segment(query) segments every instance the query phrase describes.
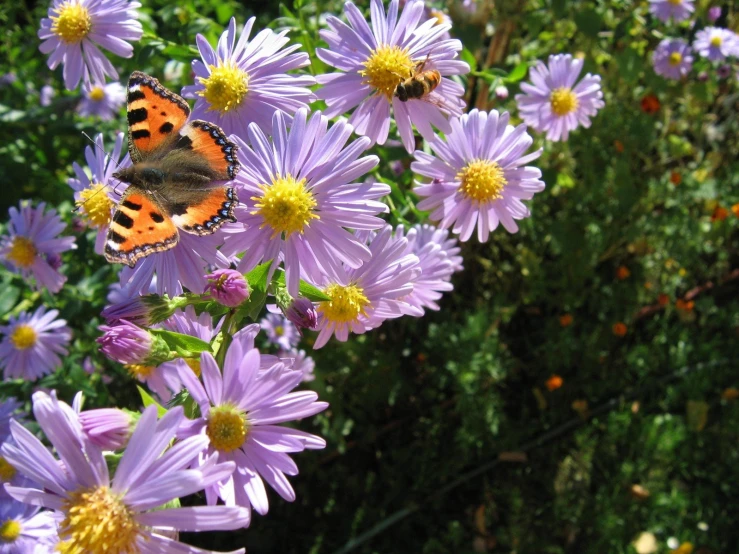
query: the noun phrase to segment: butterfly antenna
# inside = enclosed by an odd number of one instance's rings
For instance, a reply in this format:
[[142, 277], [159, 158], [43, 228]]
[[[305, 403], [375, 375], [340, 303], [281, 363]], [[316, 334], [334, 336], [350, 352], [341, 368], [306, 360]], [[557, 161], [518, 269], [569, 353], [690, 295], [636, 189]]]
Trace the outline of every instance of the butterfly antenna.
[[119, 163], [114, 161], [111, 157], [109, 153], [108, 153], [94, 140], [89, 136], [86, 132], [82, 131], [83, 136], [84, 136], [97, 148], [102, 152], [106, 159], [105, 165], [107, 171], [107, 166], [112, 160], [115, 165], [117, 170], [121, 168]]

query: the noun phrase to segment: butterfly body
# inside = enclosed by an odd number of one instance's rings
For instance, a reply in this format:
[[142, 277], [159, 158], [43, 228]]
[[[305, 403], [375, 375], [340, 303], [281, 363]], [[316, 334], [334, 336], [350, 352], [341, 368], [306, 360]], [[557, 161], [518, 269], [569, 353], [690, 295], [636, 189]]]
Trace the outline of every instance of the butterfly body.
[[134, 72], [129, 81], [128, 98], [129, 149], [133, 165], [114, 173], [114, 178], [129, 184], [113, 216], [105, 246], [105, 256], [108, 261], [125, 263], [132, 266], [142, 257], [174, 247], [179, 239], [179, 230], [198, 235], [212, 234], [226, 222], [235, 221], [233, 214], [238, 201], [234, 190], [223, 183], [233, 178], [240, 168], [236, 158], [237, 146], [229, 140], [218, 126], [201, 120], [188, 121], [190, 110], [184, 99], [166, 89], [155, 79], [140, 72]]

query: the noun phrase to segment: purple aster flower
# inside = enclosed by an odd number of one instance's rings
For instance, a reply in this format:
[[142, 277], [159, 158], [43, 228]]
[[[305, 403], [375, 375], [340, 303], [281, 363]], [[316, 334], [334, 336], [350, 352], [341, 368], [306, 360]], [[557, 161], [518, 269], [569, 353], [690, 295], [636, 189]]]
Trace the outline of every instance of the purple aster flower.
[[0, 88], [2, 88], [14, 84], [17, 80], [17, 75], [13, 72], [9, 72], [0, 76]]
[[75, 203], [81, 216], [90, 227], [97, 230], [95, 245], [95, 252], [102, 255], [104, 245], [112, 215], [114, 209], [128, 185], [113, 178], [113, 173], [132, 164], [128, 152], [121, 158], [126, 140], [124, 133], [118, 133], [111, 153], [107, 154], [104, 145], [103, 133], [96, 135], [94, 146], [86, 146], [85, 155], [90, 175], [78, 164], [74, 161], [73, 166], [76, 177], [68, 179], [68, 184], [75, 192]]
[[471, 237], [477, 224], [478, 241], [486, 242], [490, 232], [497, 228], [500, 222], [508, 232], [514, 233], [519, 230], [515, 220], [530, 216], [530, 212], [521, 200], [528, 200], [544, 189], [540, 169], [525, 165], [541, 156], [542, 149], [523, 155], [533, 142], [524, 124], [514, 127], [509, 124], [509, 112], [500, 114], [495, 110], [488, 112], [473, 111], [452, 122], [452, 131], [443, 139], [438, 138], [429, 144], [436, 156], [417, 151], [411, 167], [414, 172], [433, 180], [429, 183], [420, 184], [413, 190], [424, 199], [416, 206], [422, 210], [431, 210], [430, 219], [440, 222], [440, 227], [446, 229], [453, 226], [453, 232], [460, 235], [460, 241], [466, 241]]
[[225, 306], [233, 308], [239, 306], [248, 298], [250, 293], [249, 286], [243, 274], [237, 271], [229, 269], [219, 269], [205, 276], [208, 282], [205, 288], [205, 293], [210, 295], [213, 299]]
[[332, 300], [318, 303], [318, 336], [314, 345], [316, 349], [323, 347], [334, 334], [339, 341], [347, 341], [350, 332], [361, 334], [379, 326], [386, 319], [399, 317], [404, 314], [404, 307], [401, 299], [412, 292], [413, 282], [420, 272], [418, 256], [407, 252], [407, 238], [392, 238], [392, 228], [387, 226], [380, 231], [369, 236], [370, 259], [357, 268], [343, 267], [319, 277], [314, 283]]
[[281, 111], [291, 115], [314, 100], [314, 96], [308, 87], [315, 85], [315, 79], [308, 75], [290, 74], [286, 72], [310, 65], [307, 53], [294, 53], [301, 45], [286, 46], [290, 40], [286, 37], [287, 31], [276, 33], [269, 29], [262, 30], [249, 42], [249, 36], [255, 21], [253, 16], [247, 22], [238, 38], [235, 19], [231, 19], [227, 30], [221, 36], [215, 51], [202, 35], [197, 35], [196, 40], [202, 59], [193, 61], [192, 68], [196, 78], [196, 84], [182, 88], [183, 97], [197, 99], [191, 117], [210, 121], [220, 126], [226, 134], [246, 135], [247, 125], [253, 122], [265, 130], [269, 130], [274, 112]]
[[149, 365], [161, 363], [171, 358], [169, 354], [169, 348], [163, 340], [151, 334], [145, 330], [125, 320], [118, 320], [115, 326], [102, 325], [98, 328], [103, 331], [103, 335], [95, 340], [101, 345], [100, 350], [109, 358], [123, 364], [140, 364]]
[[118, 75], [112, 64], [98, 48], [102, 47], [121, 57], [130, 58], [133, 53], [133, 47], [126, 41], [138, 41], [143, 33], [142, 25], [137, 20], [139, 3], [126, 0], [54, 0], [48, 12], [49, 17], [42, 19], [38, 36], [43, 41], [40, 46], [41, 53], [51, 54], [47, 63], [50, 69], [54, 69], [62, 62], [65, 87], [70, 90], [75, 89], [80, 81], [105, 83], [105, 76], [118, 80]]
[[17, 413], [23, 408], [23, 403], [12, 397], [10, 397], [0, 402], [0, 443], [4, 442], [9, 435], [9, 427], [11, 419], [16, 419], [22, 422], [25, 414], [21, 413]]
[[4, 335], [0, 347], [0, 365], [4, 370], [4, 379], [19, 378], [29, 380], [34, 380], [53, 371], [62, 364], [59, 354], [66, 354], [68, 344], [71, 338], [71, 332], [64, 319], [55, 319], [60, 313], [56, 310], [46, 311], [42, 305], [32, 314], [23, 311], [17, 316], [10, 315], [8, 324], [0, 327], [0, 333]]
[[719, 66], [716, 71], [717, 75], [720, 79], [725, 79], [729, 77], [732, 73], [732, 69], [731, 65], [727, 64], [722, 64], [724, 65]]
[[709, 22], [713, 23], [719, 19], [721, 15], [722, 11], [721, 6], [712, 6], [708, 9], [707, 16]]
[[314, 304], [308, 298], [300, 297], [292, 300], [286, 308], [284, 312], [285, 317], [298, 329], [298, 333], [303, 328], [316, 329], [318, 315]]
[[292, 370], [301, 372], [303, 375], [302, 381], [306, 382], [315, 380], [314, 370], [315, 366], [315, 363], [312, 357], [308, 356], [304, 350], [293, 350], [289, 351], [279, 351], [278, 356], [279, 360]]
[[0, 554], [52, 554], [57, 540], [57, 523], [52, 511], [40, 511], [38, 507], [33, 506], [19, 502], [7, 496], [1, 496], [0, 501]]
[[279, 362], [266, 369], [262, 369], [259, 351], [249, 347], [254, 339], [250, 329], [236, 333], [226, 354], [223, 373], [210, 353], [203, 353], [201, 359], [203, 385], [182, 363], [180, 375], [186, 387], [200, 408], [201, 417], [191, 421], [180, 430], [181, 435], [207, 438], [207, 449], [201, 458], [217, 453], [218, 460], [235, 462], [236, 469], [228, 479], [205, 488], [208, 504], [214, 504], [219, 496], [228, 505], [252, 506], [260, 514], [265, 515], [269, 509], [264, 480], [285, 500], [293, 501], [296, 495], [285, 475], [297, 475], [298, 469], [288, 454], [305, 450], [324, 448], [326, 443], [319, 437], [277, 424], [311, 416], [326, 409], [329, 404], [317, 401], [317, 394], [311, 391], [291, 392], [302, 380], [303, 372], [289, 369]]
[[[399, 134], [407, 151], [411, 152], [416, 144], [412, 128], [413, 124], [424, 138], [433, 138], [432, 124], [444, 133], [449, 131], [448, 115], [461, 115], [465, 103], [462, 99], [464, 88], [447, 77], [470, 72], [468, 64], [456, 58], [463, 46], [459, 40], [443, 38], [450, 28], [450, 24], [439, 24], [436, 18], [428, 19], [424, 17], [425, 6], [423, 0], [408, 0], [399, 16], [398, 0], [391, 0], [386, 14], [381, 0], [371, 0], [371, 28], [357, 7], [351, 2], [345, 2], [344, 10], [349, 26], [334, 16], [327, 16], [326, 22], [330, 29], [321, 31], [320, 36], [328, 43], [329, 49], [318, 48], [315, 53], [322, 61], [340, 71], [316, 78], [323, 87], [316, 94], [327, 103], [326, 117], [333, 117], [355, 109], [349, 121], [358, 134], [368, 136], [373, 143], [384, 144], [389, 134], [392, 107]], [[422, 67], [424, 71], [438, 71], [442, 77], [438, 86], [420, 99], [411, 98], [404, 102], [394, 95], [398, 86]]]
[[726, 57], [734, 55], [735, 49], [739, 48], [737, 44], [739, 40], [734, 32], [728, 29], [713, 27], [706, 27], [696, 33], [695, 39], [693, 43], [693, 47], [701, 56], [706, 58], [711, 61], [723, 61]]
[[83, 87], [83, 97], [77, 109], [80, 116], [96, 116], [101, 120], [106, 121], [117, 118], [120, 109], [126, 101], [126, 89], [118, 82], [112, 82], [105, 85], [97, 85], [85, 84]]
[[33, 209], [28, 202], [22, 200], [19, 210], [12, 206], [9, 210], [10, 221], [8, 225], [8, 235], [0, 238], [0, 259], [26, 279], [34, 277], [36, 287], [45, 287], [52, 293], [59, 292], [67, 278], [59, 273], [57, 261], [60, 253], [74, 248], [74, 237], [57, 237], [66, 228], [56, 211], [52, 209], [45, 213], [45, 203], [41, 203]]
[[671, 18], [676, 22], [684, 21], [689, 18], [695, 9], [694, 0], [649, 0], [649, 11], [657, 18], [664, 22], [668, 22]]
[[223, 248], [225, 254], [236, 254], [246, 251], [238, 266], [241, 271], [248, 271], [263, 261], [273, 261], [273, 269], [283, 259], [289, 295], [297, 297], [301, 272], [315, 274], [342, 263], [355, 268], [369, 258], [369, 250], [346, 229], [377, 229], [385, 223], [376, 214], [388, 211], [388, 207], [377, 199], [390, 193], [390, 187], [384, 184], [369, 184], [352, 182], [379, 164], [376, 156], [360, 157], [369, 145], [369, 138], [361, 137], [347, 145], [353, 129], [341, 118], [328, 130], [328, 118], [317, 111], [308, 119], [308, 110], [302, 109], [296, 113], [288, 133], [285, 116], [280, 112], [274, 115], [272, 141], [254, 123], [249, 126], [249, 144], [237, 138], [239, 160], [242, 167], [235, 181], [242, 203], [235, 215], [244, 228], [232, 228]]
[[600, 76], [588, 74], [576, 85], [575, 84], [583, 66], [583, 59], [574, 59], [569, 54], [550, 55], [547, 65], [539, 61], [530, 71], [531, 84], [523, 83], [520, 88], [526, 94], [517, 94], [515, 98], [522, 118], [526, 124], [538, 132], [547, 132], [547, 138], [554, 141], [566, 141], [570, 132], [574, 130], [580, 125], [587, 128], [591, 125], [590, 120], [604, 104], [600, 83]]
[[290, 350], [296, 346], [300, 340], [300, 334], [295, 326], [286, 318], [281, 314], [268, 313], [260, 322], [261, 329], [264, 330], [270, 343], [274, 344], [285, 350]]
[[[405, 234], [402, 225], [395, 229], [395, 237], [401, 237], [405, 236], [408, 240], [408, 251], [416, 255], [419, 259], [420, 273], [413, 283], [413, 291], [402, 299], [408, 306], [406, 315], [419, 316], [423, 315], [425, 309], [439, 310], [438, 300], [442, 297], [442, 293], [453, 290], [453, 286], [450, 282], [453, 273], [461, 269], [461, 265], [456, 258], [462, 259], [458, 256], [450, 255], [450, 250], [454, 253], [460, 251], [455, 238], [448, 239], [448, 231], [437, 229], [428, 225], [415, 225]], [[447, 251], [446, 244], [452, 241], [454, 245]]]
[[5, 486], [15, 500], [53, 509], [62, 521], [59, 525], [60, 549], [98, 554], [106, 552], [130, 552], [174, 554], [197, 551], [170, 537], [173, 531], [233, 530], [249, 524], [249, 511], [239, 507], [209, 506], [173, 508], [165, 507], [171, 500], [189, 495], [228, 478], [234, 468], [233, 462], [215, 463], [213, 458], [202, 463], [198, 469], [187, 469], [203, 450], [208, 441], [205, 436], [193, 436], [169, 446], [184, 418], [182, 407], [171, 408], [158, 422], [156, 407], [150, 406], [144, 410], [111, 479], [103, 452], [86, 438], [77, 418], [68, 416], [71, 407], [44, 393], [35, 393], [34, 398], [34, 413], [39, 424], [61, 459], [56, 459], [33, 434], [15, 422], [10, 425], [16, 443], [3, 445], [1, 452], [17, 469], [39, 483], [39, 488]]
[[670, 79], [679, 80], [688, 74], [692, 67], [693, 57], [689, 46], [683, 39], [665, 39], [658, 44], [653, 54], [653, 62], [655, 71], [657, 74]]
[[434, 226], [427, 224], [416, 224], [413, 228], [416, 234], [414, 248], [422, 247], [429, 243], [438, 244], [445, 253], [447, 258], [451, 263], [452, 272], [456, 273], [463, 270], [463, 259], [460, 254], [461, 248], [456, 237], [450, 234], [447, 229], [440, 229]]
[[47, 107], [51, 105], [53, 99], [56, 95], [56, 91], [51, 85], [45, 85], [41, 87], [39, 95], [39, 102], [42, 107]]

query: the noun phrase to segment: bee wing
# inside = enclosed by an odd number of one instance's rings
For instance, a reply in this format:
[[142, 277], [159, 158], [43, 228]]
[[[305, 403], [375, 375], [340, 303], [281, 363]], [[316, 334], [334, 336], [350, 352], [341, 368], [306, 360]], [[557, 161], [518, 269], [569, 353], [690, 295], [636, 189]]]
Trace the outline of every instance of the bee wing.
[[449, 115], [454, 116], [461, 116], [463, 112], [462, 111], [463, 106], [456, 106], [446, 101], [444, 97], [439, 94], [435, 91], [432, 91], [421, 98], [419, 100], [435, 106], [437, 107]]

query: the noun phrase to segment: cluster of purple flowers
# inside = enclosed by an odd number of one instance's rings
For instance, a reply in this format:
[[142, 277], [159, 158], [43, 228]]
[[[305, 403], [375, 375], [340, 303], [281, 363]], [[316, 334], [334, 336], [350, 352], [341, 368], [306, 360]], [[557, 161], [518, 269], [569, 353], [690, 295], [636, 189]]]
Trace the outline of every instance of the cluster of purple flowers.
[[[315, 349], [379, 327], [386, 320], [438, 310], [443, 293], [453, 290], [452, 276], [463, 268], [459, 241], [487, 241], [499, 225], [512, 234], [531, 212], [525, 202], [544, 189], [541, 171], [530, 164], [541, 156], [528, 129], [562, 142], [578, 127], [587, 127], [604, 104], [599, 75], [580, 76], [585, 61], [564, 53], [535, 65], [516, 99], [523, 123], [513, 126], [509, 112], [466, 110], [460, 77], [471, 69], [460, 57], [462, 42], [450, 37], [450, 21], [429, 11], [422, 0], [371, 0], [369, 22], [353, 2], [344, 5], [345, 20], [328, 15], [317, 58], [337, 71], [315, 77], [300, 72], [311, 60], [283, 33], [265, 29], [252, 35], [255, 17], [239, 28], [233, 18], [214, 48], [201, 34], [195, 39], [201, 58], [193, 62], [194, 85], [183, 87], [182, 96], [196, 100], [192, 116], [220, 126], [238, 146], [239, 173], [232, 183], [240, 200], [234, 221], [208, 237], [183, 234], [174, 249], [151, 254], [123, 271], [104, 311], [98, 349], [150, 389], [149, 401], [160, 403], [135, 414], [114, 408], [83, 411], [81, 394], [70, 406], [45, 391], [33, 395], [33, 413], [56, 455], [11, 416], [18, 406], [0, 407], [1, 460], [19, 476], [0, 491], [0, 515], [11, 526], [16, 547], [30, 538], [59, 551], [112, 552], [195, 552], [177, 540], [177, 532], [236, 529], [250, 525], [252, 511], [268, 513], [268, 487], [290, 502], [296, 497], [288, 478], [299, 472], [290, 454], [326, 447], [324, 439], [282, 424], [316, 415], [327, 408], [314, 391], [295, 391], [300, 382], [314, 380], [314, 362], [299, 345], [309, 331]], [[128, 58], [143, 32], [137, 13], [140, 3], [129, 0], [54, 0], [38, 34], [52, 70], [62, 63], [66, 88], [82, 85], [79, 115], [114, 119], [126, 97], [114, 67], [100, 49]], [[72, 237], [58, 237], [65, 227], [57, 213], [25, 204], [11, 210], [11, 222], [0, 247], [3, 264], [54, 293], [64, 284], [61, 254], [75, 246]], [[58, 311], [40, 307], [32, 314], [19, 310], [0, 329], [0, 365], [6, 378], [36, 379], [60, 367], [72, 335]], [[95, 252], [101, 254], [116, 205], [127, 187], [112, 175], [133, 163], [124, 152], [125, 134], [119, 133], [107, 154], [102, 133], [85, 152], [87, 168], [74, 163], [75, 222], [96, 232]], [[391, 188], [375, 174], [380, 158], [367, 152], [374, 145], [388, 142], [393, 132], [412, 157], [419, 205], [437, 225], [389, 226], [383, 218]], [[428, 91], [401, 99], [398, 86], [428, 71], [437, 81]], [[207, 506], [181, 508], [173, 500], [204, 490]], [[186, 393], [198, 407], [188, 418], [180, 407], [163, 408]], [[269, 313], [257, 324], [245, 325], [266, 306]], [[430, 147], [417, 150], [414, 129]], [[112, 452], [118, 462], [113, 475], [107, 463]], [[325, 111], [310, 110], [316, 99], [325, 102]]]
[[[682, 39], [678, 38], [665, 38], [657, 46], [652, 55], [652, 60], [655, 72], [666, 79], [680, 80], [686, 77], [692, 69], [695, 58], [693, 53], [712, 62], [723, 62], [730, 58], [739, 58], [739, 36], [731, 30], [713, 26], [708, 26], [696, 31], [692, 46]], [[650, 0], [650, 12], [657, 18], [666, 23], [670, 21], [680, 22], [688, 20], [695, 11], [695, 6], [693, 0]], [[712, 23], [717, 21], [721, 15], [721, 6], [712, 6], [707, 13], [707, 19]], [[719, 70], [719, 75], [726, 72], [723, 65]]]

